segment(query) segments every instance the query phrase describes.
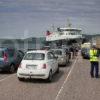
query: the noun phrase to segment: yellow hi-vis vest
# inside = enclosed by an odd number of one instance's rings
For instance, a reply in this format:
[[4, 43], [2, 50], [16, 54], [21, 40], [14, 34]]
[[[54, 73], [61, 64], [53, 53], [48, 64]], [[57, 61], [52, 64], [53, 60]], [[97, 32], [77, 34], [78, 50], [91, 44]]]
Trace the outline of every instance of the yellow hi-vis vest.
[[97, 55], [97, 50], [90, 50], [90, 61], [93, 62], [98, 62], [99, 61]]

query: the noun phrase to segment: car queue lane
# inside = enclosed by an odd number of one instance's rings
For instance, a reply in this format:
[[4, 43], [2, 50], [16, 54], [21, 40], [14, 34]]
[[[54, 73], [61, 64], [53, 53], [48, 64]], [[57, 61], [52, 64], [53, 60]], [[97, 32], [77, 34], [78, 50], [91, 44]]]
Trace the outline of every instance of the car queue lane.
[[[75, 65], [75, 66], [67, 82], [65, 82], [65, 83], [62, 90], [59, 94], [55, 100], [100, 100], [100, 77], [98, 78], [91, 78], [90, 73], [90, 61], [87, 59], [83, 59], [80, 57], [82, 56], [78, 57], [77, 62]], [[100, 73], [100, 68], [99, 70]], [[100, 60], [99, 63], [100, 64]], [[98, 66], [100, 67], [100, 65]]]
[[57, 74], [53, 77], [53, 81], [52, 83], [48, 83], [43, 80], [27, 80], [23, 82], [18, 81], [16, 74], [12, 75], [8, 78], [7, 78], [4, 80], [0, 82], [0, 100], [55, 100], [55, 98], [58, 92], [65, 80], [65, 79], [69, 72], [71, 68], [72, 63], [71, 65], [70, 63], [68, 67], [68, 64], [67, 67], [61, 67], [60, 70], [59, 74]]
[[13, 75], [5, 72], [0, 72], [0, 82], [3, 78], [4, 79], [10, 76], [11, 75]]
[[12, 73], [5, 71], [0, 71], [0, 82], [3, 80], [7, 79], [7, 78], [12, 76], [12, 75], [16, 74], [16, 70], [14, 73]]

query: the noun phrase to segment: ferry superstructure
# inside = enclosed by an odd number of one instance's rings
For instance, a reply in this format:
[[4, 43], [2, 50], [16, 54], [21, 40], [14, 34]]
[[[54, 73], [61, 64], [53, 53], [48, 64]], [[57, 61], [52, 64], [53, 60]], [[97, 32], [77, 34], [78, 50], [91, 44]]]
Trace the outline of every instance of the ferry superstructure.
[[[61, 27], [57, 28], [57, 30], [49, 33], [49, 34], [46, 35], [46, 41], [52, 41], [61, 40], [65, 40], [78, 39], [82, 38], [82, 30], [78, 28], [74, 28], [70, 27], [60, 28]], [[48, 32], [49, 32], [49, 31], [48, 30]]]

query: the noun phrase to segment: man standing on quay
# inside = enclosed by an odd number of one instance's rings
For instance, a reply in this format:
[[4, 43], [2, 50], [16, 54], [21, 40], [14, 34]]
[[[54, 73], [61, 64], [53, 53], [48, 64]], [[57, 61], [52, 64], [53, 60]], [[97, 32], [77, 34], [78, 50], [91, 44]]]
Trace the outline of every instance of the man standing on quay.
[[92, 48], [90, 50], [90, 61], [91, 65], [90, 74], [93, 79], [94, 76], [94, 74], [97, 79], [99, 76], [99, 57], [98, 59], [99, 56], [98, 51], [96, 47], [97, 46], [92, 46]]

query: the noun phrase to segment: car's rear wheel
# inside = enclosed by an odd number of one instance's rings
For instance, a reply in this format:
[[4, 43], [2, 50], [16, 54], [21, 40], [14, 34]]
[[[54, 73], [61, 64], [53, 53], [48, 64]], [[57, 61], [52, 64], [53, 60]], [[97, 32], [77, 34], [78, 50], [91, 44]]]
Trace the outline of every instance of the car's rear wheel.
[[10, 73], [14, 73], [15, 71], [15, 66], [12, 64], [10, 67], [10, 71], [9, 69]]
[[67, 61], [62, 65], [65, 66], [67, 65]]
[[67, 56], [66, 63], [67, 65], [68, 62], [68, 58]]
[[52, 71], [50, 71], [49, 74], [47, 81], [50, 82], [51, 82], [53, 77], [52, 78], [53, 74], [52, 76]]
[[70, 56], [68, 56], [68, 64], [70, 61]]
[[56, 72], [59, 73], [59, 65]]
[[18, 77], [19, 82], [20, 81], [24, 81], [24, 78], [22, 78]]

